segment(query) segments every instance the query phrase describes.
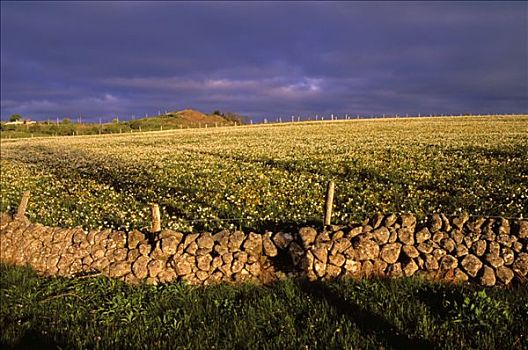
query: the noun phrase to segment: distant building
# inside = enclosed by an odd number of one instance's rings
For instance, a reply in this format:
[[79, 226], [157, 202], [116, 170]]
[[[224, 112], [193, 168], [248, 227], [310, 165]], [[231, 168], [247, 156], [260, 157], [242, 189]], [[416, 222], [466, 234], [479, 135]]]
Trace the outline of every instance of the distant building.
[[14, 121], [6, 122], [5, 125], [24, 125], [35, 124], [36, 122], [37, 121], [25, 120], [16, 120], [18, 121]]

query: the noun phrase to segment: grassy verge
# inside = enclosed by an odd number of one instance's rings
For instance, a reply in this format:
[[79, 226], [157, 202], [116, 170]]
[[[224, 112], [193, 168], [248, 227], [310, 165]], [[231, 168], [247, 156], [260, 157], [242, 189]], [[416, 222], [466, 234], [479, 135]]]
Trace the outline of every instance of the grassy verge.
[[430, 283], [416, 279], [344, 281], [317, 283], [287, 280], [267, 287], [248, 284], [236, 287], [224, 285], [209, 287], [192, 287], [179, 282], [163, 286], [130, 286], [108, 278], [70, 279], [39, 277], [29, 268], [0, 265], [0, 348], [79, 348], [100, 349], [119, 348], [142, 349], [165, 348], [216, 348], [325, 349], [329, 348], [444, 349], [476, 348], [483, 349], [522, 349], [528, 334], [528, 291], [526, 287], [478, 290], [470, 286], [448, 286]]

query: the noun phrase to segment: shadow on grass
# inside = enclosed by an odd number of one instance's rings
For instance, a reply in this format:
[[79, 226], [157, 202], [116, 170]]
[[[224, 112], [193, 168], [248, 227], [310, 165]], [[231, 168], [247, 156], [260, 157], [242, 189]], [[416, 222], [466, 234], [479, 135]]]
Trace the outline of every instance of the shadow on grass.
[[62, 349], [63, 347], [53, 341], [52, 337], [46, 336], [38, 333], [31, 329], [25, 332], [18, 342], [13, 345], [9, 345], [2, 342], [0, 342], [0, 349], [27, 350], [31, 350], [33, 349], [38, 350], [51, 350]]
[[405, 350], [412, 349], [438, 349], [433, 343], [425, 339], [410, 338], [404, 334], [401, 334], [393, 324], [382, 316], [368, 310], [357, 304], [345, 299], [322, 282], [309, 282], [305, 281], [300, 283], [300, 287], [303, 291], [311, 296], [324, 300], [337, 314], [342, 315], [355, 324], [360, 329], [362, 333], [375, 336], [380, 342], [388, 344], [393, 348]]

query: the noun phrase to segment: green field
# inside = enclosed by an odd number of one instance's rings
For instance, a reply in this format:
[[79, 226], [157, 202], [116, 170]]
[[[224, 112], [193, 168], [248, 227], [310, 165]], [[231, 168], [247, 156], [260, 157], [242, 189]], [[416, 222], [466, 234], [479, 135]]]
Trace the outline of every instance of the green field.
[[321, 220], [325, 188], [329, 180], [336, 180], [336, 192], [334, 222], [343, 223], [361, 219], [376, 212], [413, 212], [420, 216], [434, 212], [454, 214], [464, 211], [477, 215], [527, 216], [528, 205], [528, 116], [363, 120], [181, 130], [153, 133], [2, 141], [1, 211], [14, 211], [23, 190], [31, 190], [32, 198], [28, 210], [29, 218], [48, 225], [73, 226], [80, 225], [86, 228], [107, 227], [126, 230], [147, 228], [149, 224], [149, 202], [161, 203], [163, 227], [181, 230], [202, 229], [215, 230], [224, 227], [239, 227], [258, 230]]
[[[47, 225], [88, 228], [145, 229], [149, 227], [149, 204], [155, 201], [161, 204], [163, 227], [186, 231], [242, 227], [256, 230], [293, 228], [307, 223], [321, 224], [325, 188], [329, 180], [337, 182], [333, 223], [355, 222], [378, 212], [414, 212], [420, 217], [435, 212], [527, 217], [528, 209], [528, 116], [362, 120], [181, 130], [113, 135], [1, 140], [1, 210], [15, 212], [23, 190], [32, 191], [27, 213], [30, 219]], [[149, 349], [156, 348], [381, 349], [525, 349], [528, 332], [528, 290], [525, 285], [483, 289], [472, 285], [446, 286], [416, 279], [344, 281], [318, 283], [290, 279], [267, 286], [258, 285], [191, 287], [182, 282], [159, 286], [128, 286], [118, 281], [102, 278], [68, 279], [39, 277], [28, 268], [0, 265], [0, 348], [112, 348]]]
[[59, 278], [39, 278], [29, 269], [0, 266], [0, 347], [28, 349], [164, 349], [381, 349], [525, 349], [528, 332], [528, 290], [524, 287], [478, 290], [470, 286], [458, 287], [427, 283], [416, 279], [345, 281], [314, 283], [289, 280], [265, 287], [248, 284], [240, 286], [191, 287], [179, 282], [163, 286], [127, 286], [123, 282], [102, 278], [71, 280]]

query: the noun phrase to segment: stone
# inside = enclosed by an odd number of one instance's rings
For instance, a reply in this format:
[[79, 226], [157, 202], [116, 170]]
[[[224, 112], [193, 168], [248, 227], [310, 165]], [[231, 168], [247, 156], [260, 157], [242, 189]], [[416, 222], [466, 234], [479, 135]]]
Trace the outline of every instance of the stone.
[[385, 245], [381, 248], [380, 255], [381, 259], [389, 264], [393, 264], [397, 262], [401, 252], [402, 244], [398, 243], [390, 243]]
[[141, 255], [138, 249], [133, 249], [128, 251], [126, 260], [131, 263], [137, 260], [137, 258]]
[[424, 254], [429, 254], [433, 251], [434, 247], [432, 241], [426, 241], [419, 244], [418, 243], [417, 250], [420, 252]]
[[353, 246], [358, 258], [360, 261], [367, 260], [373, 260], [377, 258], [379, 254], [380, 249], [378, 244], [371, 240], [364, 240], [359, 242], [355, 242]]
[[208, 255], [204, 255], [198, 256], [196, 258], [197, 268], [203, 271], [208, 271], [210, 270], [210, 266], [213, 259], [210, 254], [206, 254]]
[[441, 258], [447, 254], [447, 252], [443, 249], [438, 248], [433, 250], [432, 254], [436, 260], [440, 260]]
[[322, 278], [325, 276], [326, 272], [326, 263], [320, 261], [316, 259], [314, 261], [314, 270], [317, 277]]
[[125, 262], [115, 262], [109, 265], [110, 268], [109, 271], [109, 277], [119, 278], [122, 277], [131, 272], [131, 267], [129, 263]]
[[416, 218], [414, 215], [410, 214], [402, 214], [400, 217], [401, 221], [402, 225], [401, 223], [402, 228], [410, 228], [414, 229], [414, 228], [416, 224]]
[[514, 272], [509, 268], [505, 266], [501, 266], [496, 269], [496, 277], [497, 277], [499, 281], [506, 285], [510, 283], [514, 277]]
[[197, 243], [199, 249], [205, 249], [211, 251], [214, 246], [214, 240], [211, 234], [209, 233], [204, 233], [196, 239], [196, 243]]
[[401, 265], [401, 263], [396, 263], [388, 266], [387, 271], [387, 273], [386, 273], [388, 277], [393, 278], [402, 277], [403, 275], [403, 271]]
[[330, 255], [328, 259], [328, 262], [334, 265], [339, 267], [343, 266], [346, 260], [343, 254], [338, 253], [334, 255]]
[[217, 256], [215, 257], [214, 257], [211, 263], [211, 266], [209, 271], [212, 272], [224, 264], [222, 257], [223, 256]]
[[512, 266], [513, 271], [517, 273], [521, 276], [523, 277], [527, 275], [528, 271], [528, 253], [519, 253], [517, 257], [513, 263]]
[[432, 239], [432, 241], [439, 244], [444, 238], [448, 238], [447, 237], [444, 233], [444, 232], [439, 231], [435, 233], [434, 232]]
[[425, 263], [424, 265], [427, 271], [433, 271], [438, 270], [439, 266], [437, 258], [436, 260], [432, 255], [426, 255], [425, 258]]
[[230, 236], [229, 237], [229, 242], [228, 246], [231, 251], [240, 249], [240, 247], [246, 238], [246, 235], [241, 231], [236, 231]]
[[452, 220], [453, 225], [460, 229], [462, 229], [464, 225], [469, 219], [469, 215], [467, 212], [463, 212], [463, 213], [456, 217]]
[[418, 271], [419, 268], [415, 261], [412, 259], [410, 259], [403, 267], [403, 274], [407, 277], [413, 276], [415, 272]]
[[304, 249], [295, 242], [291, 242], [289, 246], [288, 251], [291, 258], [294, 266], [297, 266], [302, 259], [302, 258], [304, 254]]
[[344, 266], [346, 273], [352, 275], [356, 275], [360, 273], [362, 264], [359, 261], [347, 259]]
[[79, 244], [85, 240], [86, 240], [86, 233], [81, 229], [76, 229], [73, 234], [72, 239], [73, 244]]
[[351, 246], [343, 252], [345, 258], [353, 260], [357, 260], [357, 256], [356, 252], [353, 247], [354, 246]]
[[326, 278], [334, 278], [338, 277], [341, 273], [342, 272], [341, 267], [336, 266], [332, 264], [327, 264], [326, 269]]
[[499, 234], [496, 240], [498, 243], [506, 247], [510, 248], [513, 244], [514, 240], [513, 239], [510, 235], [505, 234], [501, 234], [500, 236]]
[[184, 260], [182, 260], [175, 264], [174, 265], [174, 270], [178, 277], [179, 276], [184, 276], [189, 275], [192, 271], [192, 267], [190, 263]]
[[261, 255], [262, 251], [262, 236], [253, 232], [250, 232], [247, 237], [242, 246], [246, 252], [247, 251], [249, 254], [256, 255]]
[[299, 230], [299, 236], [304, 247], [307, 248], [314, 243], [317, 235], [317, 231], [314, 228], [310, 227], [304, 227]]
[[440, 245], [443, 249], [444, 249], [449, 253], [453, 252], [456, 246], [456, 244], [454, 240], [450, 238], [445, 238], [441, 240]]
[[185, 236], [183, 242], [183, 247], [186, 248], [197, 239], [200, 235], [199, 233], [190, 233], [186, 235]]
[[509, 248], [505, 247], [503, 247], [501, 253], [503, 254], [501, 254], [504, 261], [504, 265], [510, 265], [514, 262], [515, 256], [513, 250]]
[[338, 253], [342, 253], [352, 246], [352, 244], [350, 240], [346, 238], [341, 238], [334, 241], [333, 244], [331, 251], [334, 253], [332, 254]]
[[141, 280], [146, 278], [148, 274], [148, 263], [150, 262], [150, 258], [147, 256], [142, 255], [133, 263], [132, 267], [132, 271], [136, 277], [137, 278]]
[[147, 256], [151, 253], [152, 249], [152, 246], [146, 241], [142, 241], [138, 246], [138, 250], [141, 255]]
[[331, 240], [330, 233], [330, 231], [326, 231], [326, 230], [317, 235], [315, 239], [315, 244], [320, 243], [327, 242]]
[[331, 238], [333, 240], [331, 241], [335, 241], [343, 238], [345, 235], [343, 230], [339, 230], [339, 231], [334, 232]]
[[499, 220], [499, 224], [498, 231], [499, 229], [499, 234], [504, 234], [509, 235], [510, 233], [510, 224], [508, 220], [509, 219], [502, 218]]
[[233, 273], [237, 273], [241, 272], [245, 265], [244, 263], [237, 259], [235, 259], [232, 264], [231, 268], [231, 272]]
[[465, 235], [464, 234], [461, 230], [452, 230], [451, 233], [451, 237], [453, 241], [454, 241], [456, 245], [462, 244]]
[[198, 244], [193, 240], [186, 246], [185, 251], [185, 252], [191, 255], [196, 255], [196, 253], [198, 249]]
[[410, 258], [417, 258], [420, 254], [418, 250], [414, 246], [410, 245], [403, 245], [402, 250], [405, 255]]
[[369, 260], [365, 261], [363, 261], [361, 265], [361, 272], [364, 276], [368, 277], [372, 275], [374, 269], [373, 267], [373, 263]]
[[176, 274], [173, 270], [169, 269], [168, 269], [160, 272], [157, 277], [161, 283], [169, 283], [176, 279]]
[[381, 227], [376, 229], [371, 233], [373, 233], [373, 237], [375, 241], [379, 244], [383, 244], [387, 243], [390, 236], [390, 234], [389, 230], [385, 227]]
[[380, 259], [376, 259], [373, 263], [373, 274], [380, 277], [384, 276], [385, 272], [386, 268], [387, 270], [388, 265], [386, 262]]
[[148, 272], [149, 277], [157, 277], [158, 275], [163, 269], [165, 265], [165, 262], [160, 260], [151, 260], [148, 264], [147, 266]]
[[416, 242], [419, 244], [424, 242], [430, 239], [431, 238], [431, 234], [428, 228], [425, 227], [421, 229], [415, 234], [416, 238]]
[[469, 276], [474, 277], [476, 277], [478, 272], [482, 268], [483, 264], [479, 258], [472, 254], [468, 254], [468, 255], [464, 257], [461, 263], [462, 268], [467, 272]]
[[226, 253], [221, 256], [224, 263], [225, 264], [231, 264], [233, 260], [233, 254], [231, 253]]
[[497, 255], [488, 253], [484, 257], [486, 262], [491, 266], [495, 268], [497, 268], [504, 265], [504, 259]]
[[414, 233], [412, 229], [407, 227], [405, 228], [398, 229], [398, 237], [400, 241], [401, 242], [407, 245], [413, 245], [415, 241], [414, 238]]
[[389, 227], [393, 226], [396, 222], [398, 218], [395, 214], [391, 214], [386, 217], [385, 218], [384, 222], [384, 226]]
[[120, 231], [117, 231], [110, 233], [108, 237], [109, 238], [109, 242], [107, 243], [108, 247], [118, 248], [122, 248], [126, 247], [127, 239], [127, 234], [124, 232]]
[[453, 282], [458, 283], [463, 283], [468, 281], [469, 279], [468, 275], [459, 268], [456, 268], [454, 274], [454, 278]]
[[524, 239], [528, 238], [528, 221], [524, 220], [520, 220], [517, 222], [518, 226], [518, 238]]
[[313, 254], [315, 258], [324, 263], [328, 262], [327, 261], [328, 250], [327, 246], [321, 244], [317, 244], [314, 248], [310, 249]]
[[293, 240], [294, 239], [292, 235], [288, 233], [279, 232], [274, 235], [272, 239], [273, 241], [279, 249], [287, 249], [289, 245]]
[[[107, 257], [103, 257], [101, 258], [93, 261], [91, 268], [93, 270], [101, 272], [109, 266], [110, 262]], [[63, 255], [59, 261], [57, 265], [58, 270], [63, 270], [64, 266], [62, 265], [66, 264], [66, 262]]]
[[307, 251], [305, 256], [300, 265], [300, 268], [306, 272], [309, 273], [309, 272], [313, 272], [313, 266], [315, 259], [315, 258], [312, 252], [310, 250], [308, 251]]
[[92, 260], [96, 260], [100, 259], [105, 256], [105, 250], [101, 249], [97, 249], [96, 251], [91, 254], [91, 257], [94, 259]]
[[362, 226], [358, 226], [358, 227], [351, 228], [349, 232], [346, 234], [346, 238], [351, 239], [358, 236], [359, 235], [363, 233], [363, 228]]
[[446, 271], [444, 270], [449, 270], [454, 269], [458, 267], [458, 261], [456, 258], [451, 255], [444, 255], [440, 260], [440, 269]]
[[472, 252], [477, 256], [481, 256], [484, 255], [485, 252], [487, 247], [487, 244], [485, 240], [479, 240], [475, 242], [474, 243], [471, 248]]
[[488, 243], [488, 250], [487, 248], [488, 253], [495, 255], [499, 255], [501, 250], [501, 247], [499, 243], [494, 241]]
[[485, 264], [481, 271], [480, 279], [479, 280], [482, 285], [487, 286], [494, 286], [496, 283], [496, 278], [494, 270], [490, 267], [486, 265]]
[[116, 263], [117, 262], [123, 261], [127, 259], [128, 251], [128, 249], [126, 248], [118, 248], [120, 249], [116, 249], [113, 253], [113, 259]]
[[439, 231], [442, 227], [442, 219], [440, 215], [436, 213], [432, 215], [431, 220], [430, 226], [433, 233]]
[[227, 253], [229, 253], [229, 248], [227, 246], [219, 245], [221, 244], [216, 244], [214, 248], [214, 252], [215, 252], [219, 255], [223, 255]]
[[512, 249], [513, 247], [513, 249], [516, 253], [520, 253], [521, 252], [523, 248], [523, 244], [521, 242], [517, 241], [513, 244]]
[[244, 263], [248, 262], [249, 258], [249, 256], [246, 252], [242, 251], [238, 251], [240, 252], [235, 252], [233, 255], [234, 259], [236, 259]]
[[445, 214], [441, 213], [440, 215], [442, 219], [443, 223], [443, 227], [444, 231], [449, 232], [451, 229], [451, 225], [449, 220]]
[[259, 276], [261, 271], [261, 267], [260, 264], [256, 263], [252, 263], [254, 264], [246, 264], [246, 268], [247, 270], [252, 276], [257, 277]]
[[[160, 240], [161, 251], [162, 251], [164, 255], [168, 255], [167, 256], [176, 254], [178, 246], [181, 240], [182, 235], [180, 232], [180, 237], [178, 238], [175, 231], [175, 235], [167, 235]], [[164, 232], [163, 230], [162, 233]]]
[[455, 250], [455, 254], [457, 257], [461, 257], [466, 255], [470, 252], [469, 251], [467, 247], [461, 244], [459, 245], [457, 245]]
[[397, 241], [398, 239], [398, 233], [396, 228], [392, 227], [390, 227], [389, 230], [390, 235], [388, 241], [388, 243], [393, 243]]
[[384, 218], [383, 214], [379, 213], [377, 213], [372, 219], [370, 222], [372, 227], [375, 229], [377, 229], [382, 223]]
[[206, 281], [209, 276], [209, 273], [205, 271], [201, 270], [200, 270], [196, 272], [196, 278], [202, 282]]
[[264, 254], [269, 257], [274, 257], [278, 255], [278, 250], [271, 238], [270, 239], [271, 234], [269, 235], [265, 235], [263, 238], [262, 242]]

